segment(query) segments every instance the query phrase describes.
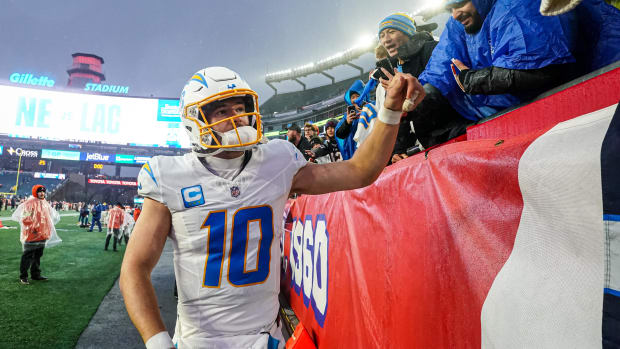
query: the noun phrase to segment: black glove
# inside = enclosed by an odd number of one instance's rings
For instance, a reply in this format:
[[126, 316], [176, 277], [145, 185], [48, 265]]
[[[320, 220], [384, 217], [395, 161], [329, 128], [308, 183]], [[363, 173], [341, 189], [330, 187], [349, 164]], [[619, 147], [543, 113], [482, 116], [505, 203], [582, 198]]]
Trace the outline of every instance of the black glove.
[[398, 53], [397, 56], [406, 61], [410, 58], [420, 53], [426, 43], [434, 40], [430, 33], [424, 32], [418, 32], [411, 37], [411, 39], [397, 49]]

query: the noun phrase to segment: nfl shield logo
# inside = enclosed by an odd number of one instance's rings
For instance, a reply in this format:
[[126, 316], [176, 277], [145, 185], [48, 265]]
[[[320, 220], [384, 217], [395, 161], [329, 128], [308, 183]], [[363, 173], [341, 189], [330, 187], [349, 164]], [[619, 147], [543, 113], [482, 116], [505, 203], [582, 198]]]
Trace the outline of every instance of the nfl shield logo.
[[231, 194], [231, 196], [235, 198], [239, 196], [240, 194], [240, 190], [238, 186], [233, 186], [230, 188]]

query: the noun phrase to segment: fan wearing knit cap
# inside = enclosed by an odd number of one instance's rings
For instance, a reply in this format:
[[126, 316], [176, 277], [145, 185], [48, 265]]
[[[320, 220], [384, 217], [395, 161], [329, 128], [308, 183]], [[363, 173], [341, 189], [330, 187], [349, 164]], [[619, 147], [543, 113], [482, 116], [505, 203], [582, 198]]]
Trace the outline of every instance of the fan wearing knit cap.
[[[460, 131], [465, 129], [459, 124], [467, 122], [451, 108], [439, 91], [430, 87], [425, 87], [426, 99], [419, 105], [423, 108], [415, 113], [408, 113], [402, 118], [397, 139], [393, 151], [391, 163], [399, 161], [407, 157], [407, 150], [419, 146], [425, 148], [446, 141], [455, 123]], [[391, 64], [396, 69], [404, 73], [408, 73], [417, 78], [424, 70], [437, 43], [430, 33], [423, 31], [419, 31], [413, 18], [405, 13], [395, 13], [387, 16], [379, 23], [378, 32], [380, 45], [384, 47], [388, 53]], [[375, 110], [380, 110], [384, 102], [385, 92], [385, 86], [379, 85], [376, 91]]]

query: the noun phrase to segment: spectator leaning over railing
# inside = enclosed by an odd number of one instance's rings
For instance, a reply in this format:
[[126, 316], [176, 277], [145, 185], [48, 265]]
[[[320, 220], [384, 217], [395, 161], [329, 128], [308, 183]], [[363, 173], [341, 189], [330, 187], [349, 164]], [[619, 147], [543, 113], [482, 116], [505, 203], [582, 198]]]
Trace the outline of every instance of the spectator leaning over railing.
[[[452, 16], [447, 23], [446, 27], [426, 69], [420, 76], [420, 82], [431, 84], [439, 89], [461, 115], [473, 121], [484, 118], [506, 108], [531, 99], [537, 95], [572, 78], [588, 69], [600, 67], [613, 62], [619, 56], [618, 43], [620, 29], [613, 29], [620, 24], [619, 12], [600, 0], [585, 0], [576, 9], [559, 16], [547, 17], [539, 13], [539, 2], [526, 0], [482, 0], [464, 1], [448, 0], [446, 5]], [[607, 33], [609, 37], [603, 37], [602, 33]], [[609, 19], [616, 19], [615, 23]]]
[[[464, 133], [467, 122], [454, 110], [450, 106], [438, 90], [430, 86], [425, 86], [426, 98], [414, 112], [407, 113], [406, 117], [402, 118], [396, 143], [393, 150], [392, 163], [406, 158], [409, 149], [410, 153], [416, 146], [423, 149], [445, 141], [460, 134]], [[408, 15], [401, 13], [396, 13], [388, 16], [380, 22], [378, 32], [380, 44], [386, 49], [392, 64], [399, 71], [411, 74], [416, 77], [420, 75], [425, 68], [437, 43], [428, 32], [416, 32], [415, 22]], [[375, 105], [378, 111], [383, 104], [385, 93], [384, 86], [379, 86], [376, 93], [377, 97]], [[418, 140], [422, 147], [417, 146]]]
[[315, 163], [324, 163], [342, 161], [342, 157], [335, 135], [335, 128], [337, 124], [337, 120], [331, 119], [326, 123], [325, 130], [325, 140], [321, 142], [318, 147], [314, 147], [310, 152], [311, 154], [311, 158], [315, 159]]
[[306, 138], [301, 135], [301, 129], [298, 125], [294, 124], [288, 128], [287, 135], [287, 140], [293, 144], [304, 156], [307, 161], [311, 157], [304, 151], [312, 149], [310, 143]]
[[341, 149], [343, 160], [351, 159], [357, 147], [353, 138], [357, 129], [361, 108], [355, 106], [354, 103], [362, 94], [365, 86], [362, 80], [356, 80], [352, 85], [345, 93], [344, 97], [347, 107], [346, 116], [342, 118], [336, 127], [336, 137], [342, 140]]

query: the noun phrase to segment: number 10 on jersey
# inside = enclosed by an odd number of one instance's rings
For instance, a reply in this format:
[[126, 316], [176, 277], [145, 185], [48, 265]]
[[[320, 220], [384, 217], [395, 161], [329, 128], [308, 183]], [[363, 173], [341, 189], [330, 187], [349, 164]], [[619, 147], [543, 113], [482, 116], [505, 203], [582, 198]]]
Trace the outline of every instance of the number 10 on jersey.
[[[274, 237], [273, 226], [273, 213], [270, 205], [241, 208], [234, 212], [231, 233], [230, 244], [228, 248], [229, 258], [227, 277], [230, 284], [239, 287], [248, 286], [262, 283], [266, 280], [270, 272], [271, 246]], [[210, 212], [202, 225], [200, 229], [208, 229], [207, 240], [207, 252], [203, 282], [204, 287], [220, 288], [224, 263], [224, 259], [227, 248], [227, 223], [226, 210]], [[248, 254], [253, 247], [248, 246], [250, 239], [250, 225], [255, 222], [259, 226], [260, 236], [256, 253], [256, 263], [252, 266], [248, 265]]]

